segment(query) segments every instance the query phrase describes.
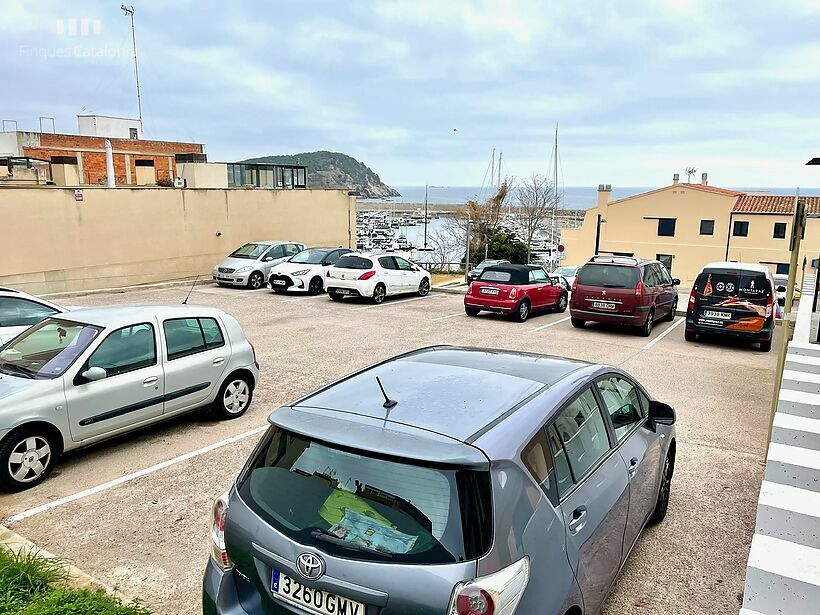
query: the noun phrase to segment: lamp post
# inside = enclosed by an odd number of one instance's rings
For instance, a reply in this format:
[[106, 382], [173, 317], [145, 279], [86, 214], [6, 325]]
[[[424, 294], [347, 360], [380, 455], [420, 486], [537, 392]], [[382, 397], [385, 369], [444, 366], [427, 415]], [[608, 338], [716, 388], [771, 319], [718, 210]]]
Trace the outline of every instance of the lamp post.
[[600, 241], [601, 227], [602, 224], [606, 223], [606, 221], [601, 214], [597, 214], [596, 233], [595, 244], [594, 255], [597, 256], [599, 252]]

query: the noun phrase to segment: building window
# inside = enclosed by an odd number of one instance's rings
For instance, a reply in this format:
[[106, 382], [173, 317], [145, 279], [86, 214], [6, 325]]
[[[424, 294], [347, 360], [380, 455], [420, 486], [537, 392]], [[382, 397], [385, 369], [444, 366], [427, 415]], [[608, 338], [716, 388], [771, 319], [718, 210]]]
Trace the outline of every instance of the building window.
[[138, 129], [136, 128], [129, 128], [129, 135], [131, 140], [137, 140], [138, 138]]
[[789, 263], [776, 263], [776, 271], [775, 273], [779, 275], [788, 275], [789, 273]]
[[785, 238], [786, 234], [786, 226], [787, 226], [785, 222], [775, 222], [773, 230], [773, 238], [781, 239]]
[[707, 220], [705, 219], [700, 221], [700, 235], [714, 235], [714, 228], [715, 220]]
[[659, 218], [658, 221], [658, 236], [667, 236], [671, 237], [675, 235], [676, 219], [664, 218]]
[[733, 236], [740, 237], [747, 237], [749, 230], [749, 221], [744, 221], [736, 220], [733, 224]]
[[671, 273], [672, 269], [672, 264], [674, 256], [670, 254], [656, 254], [656, 259], [663, 264], [667, 271]]

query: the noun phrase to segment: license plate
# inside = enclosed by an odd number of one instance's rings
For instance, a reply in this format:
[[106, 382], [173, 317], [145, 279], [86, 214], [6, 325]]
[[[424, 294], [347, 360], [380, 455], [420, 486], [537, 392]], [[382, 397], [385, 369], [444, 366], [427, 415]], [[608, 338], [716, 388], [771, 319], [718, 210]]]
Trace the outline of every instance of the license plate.
[[482, 287], [480, 291], [482, 294], [493, 295], [498, 295], [499, 293], [499, 289], [495, 288], [487, 287]]
[[323, 615], [365, 615], [366, 606], [362, 603], [328, 592], [314, 589], [306, 586], [300, 582], [274, 569], [272, 575], [271, 590], [274, 595], [282, 600], [299, 606], [306, 610]]
[[285, 280], [275, 279], [274, 281], [273, 279], [273, 284], [277, 285], [281, 285], [283, 286], [286, 284]]
[[712, 318], [722, 320], [731, 320], [731, 313], [727, 312], [718, 311], [712, 310], [703, 310], [703, 317], [708, 318]]
[[350, 291], [347, 289], [337, 289], [334, 291], [338, 294], [343, 295], [349, 294]]
[[219, 281], [232, 282], [233, 280], [232, 278], [222, 277], [217, 277], [216, 279]]
[[592, 307], [597, 309], [608, 310], [613, 310], [616, 308], [616, 304], [614, 302], [596, 301], [592, 301]]

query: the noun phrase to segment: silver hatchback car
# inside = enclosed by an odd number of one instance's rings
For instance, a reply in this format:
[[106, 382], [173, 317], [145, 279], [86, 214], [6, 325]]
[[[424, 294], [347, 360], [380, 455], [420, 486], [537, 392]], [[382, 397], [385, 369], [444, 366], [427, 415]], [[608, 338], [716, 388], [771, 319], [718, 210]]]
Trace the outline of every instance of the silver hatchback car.
[[43, 481], [53, 469], [62, 452], [85, 446], [208, 405], [217, 417], [231, 419], [243, 415], [251, 403], [259, 372], [253, 348], [235, 318], [217, 309], [183, 305], [169, 306], [144, 306], [83, 309], [45, 319], [10, 341], [0, 352], [0, 488], [12, 491], [27, 489]]
[[271, 270], [275, 265], [282, 262], [304, 250], [304, 244], [298, 242], [278, 241], [257, 241], [242, 245], [212, 269], [212, 278], [220, 285], [244, 286], [253, 289], [259, 289], [265, 286]]
[[216, 500], [213, 513], [212, 552], [204, 577], [204, 614], [436, 615], [577, 615], [597, 613], [645, 525], [666, 516], [676, 451], [674, 409], [654, 399], [629, 375], [619, 368], [539, 355], [480, 349], [436, 347], [410, 352], [352, 375], [272, 413], [270, 427], [230, 490]]

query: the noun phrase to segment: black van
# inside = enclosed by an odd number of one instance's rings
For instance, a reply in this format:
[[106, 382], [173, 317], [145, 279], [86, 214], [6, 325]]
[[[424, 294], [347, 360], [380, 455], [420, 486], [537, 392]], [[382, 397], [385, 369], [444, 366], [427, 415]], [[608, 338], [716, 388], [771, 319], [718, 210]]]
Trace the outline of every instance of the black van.
[[759, 343], [762, 351], [770, 352], [775, 324], [775, 307], [776, 295], [774, 278], [769, 269], [762, 265], [741, 263], [724, 262], [707, 264], [697, 276], [689, 298], [686, 319], [685, 340], [694, 341], [698, 334], [727, 335]]

